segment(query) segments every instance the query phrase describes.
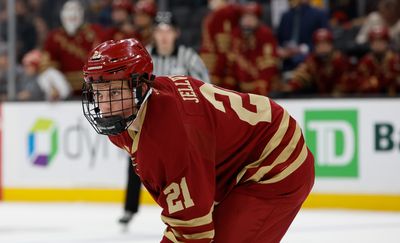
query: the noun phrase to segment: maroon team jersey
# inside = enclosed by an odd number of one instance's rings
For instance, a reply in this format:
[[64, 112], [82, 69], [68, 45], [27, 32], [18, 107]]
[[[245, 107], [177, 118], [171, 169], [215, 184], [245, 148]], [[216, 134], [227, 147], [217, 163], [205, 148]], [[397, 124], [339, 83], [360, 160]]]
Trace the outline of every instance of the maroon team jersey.
[[[267, 185], [283, 181], [303, 164], [311, 155], [306, 146], [299, 126], [289, 113], [267, 97], [230, 91], [184, 76], [175, 76], [171, 77], [159, 77], [155, 79], [151, 96], [143, 104], [136, 119], [127, 131], [119, 135], [109, 137], [112, 142], [130, 153], [137, 172], [145, 186], [158, 204], [163, 208], [162, 219], [167, 226], [162, 242], [209, 242], [214, 237], [213, 216], [213, 209], [234, 187], [250, 183]], [[251, 192], [266, 195], [265, 191]]]
[[387, 51], [383, 57], [381, 61], [380, 61], [371, 53], [366, 54], [359, 62], [357, 72], [359, 80], [358, 83], [358, 90], [363, 93], [386, 93], [392, 95], [396, 92], [396, 84], [397, 86], [400, 74], [400, 56], [392, 51]]
[[104, 32], [100, 26], [93, 24], [85, 24], [77, 30], [77, 33], [72, 36], [68, 35], [66, 31], [61, 27], [49, 32], [46, 38], [43, 49], [45, 53], [42, 62], [42, 68], [44, 69], [50, 66], [57, 68], [61, 72], [63, 73], [73, 89], [75, 95], [81, 95], [82, 83], [83, 76], [82, 71], [82, 67], [84, 64], [91, 49], [96, 46], [105, 39]]

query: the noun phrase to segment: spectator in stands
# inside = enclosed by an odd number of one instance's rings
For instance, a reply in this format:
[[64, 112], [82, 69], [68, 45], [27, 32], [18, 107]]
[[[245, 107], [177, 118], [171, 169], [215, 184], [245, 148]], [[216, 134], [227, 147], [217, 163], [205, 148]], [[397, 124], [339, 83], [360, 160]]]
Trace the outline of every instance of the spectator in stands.
[[[44, 100], [53, 101], [64, 100], [68, 98], [71, 93], [71, 88], [68, 82], [60, 71], [52, 67], [48, 67], [43, 73], [40, 67], [40, 63], [42, 62], [43, 54], [41, 50], [35, 49], [26, 54], [23, 59], [23, 63], [24, 73], [20, 81], [21, 90], [29, 92], [22, 92], [18, 93], [18, 98], [21, 100]], [[38, 87], [40, 90], [39, 92]]]
[[52, 14], [53, 11], [46, 12], [46, 7], [52, 10], [55, 8], [51, 8], [54, 1], [50, 2], [51, 1], [25, 0], [27, 5], [27, 13], [33, 24], [37, 33], [36, 48], [42, 48], [44, 42], [46, 37], [49, 30], [49, 26], [46, 22], [46, 20], [50, 14]]
[[[70, 91], [68, 83], [64, 80], [57, 80], [56, 74], [50, 70], [44, 74], [40, 73], [41, 52], [35, 48], [23, 56], [22, 61], [23, 65], [17, 65], [16, 70], [16, 100], [42, 100], [46, 99], [51, 100], [56, 100], [66, 98]], [[5, 43], [0, 43], [0, 101], [3, 101], [7, 100], [7, 89], [8, 81], [7, 83], [8, 62], [7, 47]], [[50, 76], [47, 79], [44, 75]], [[53, 96], [49, 95], [51, 91]], [[62, 77], [62, 74], [57, 74]]]
[[112, 15], [112, 6], [113, 0], [101, 0], [99, 1], [91, 1], [90, 4], [91, 15], [93, 16], [93, 22], [99, 23], [101, 26], [106, 27], [112, 27], [113, 23], [111, 15]]
[[23, 69], [23, 73], [20, 77], [17, 82], [18, 86], [17, 99], [22, 101], [31, 100], [44, 100], [45, 95], [43, 91], [40, 87], [38, 81], [39, 67], [41, 58], [41, 54], [39, 50], [34, 49], [29, 52], [25, 54], [22, 60]]
[[312, 7], [309, 0], [290, 0], [291, 8], [283, 14], [277, 32], [280, 47], [279, 50], [279, 55], [283, 60], [283, 72], [289, 72], [295, 68], [299, 64], [304, 61], [307, 54], [313, 49], [312, 38], [314, 31], [320, 28], [328, 28], [329, 22], [328, 14], [324, 11], [318, 8]]
[[[22, 57], [29, 51], [36, 47], [37, 41], [37, 34], [32, 18], [28, 14], [28, 9], [26, 3], [22, 0], [18, 0], [15, 2], [16, 24], [16, 48], [17, 62], [21, 64]], [[6, 8], [4, 8], [3, 16], [1, 20], [0, 26], [0, 30], [1, 40], [2, 41], [6, 42], [8, 38], [7, 35], [7, 17]]]
[[400, 50], [400, 0], [380, 0], [378, 6], [378, 10], [373, 12], [368, 15], [363, 24], [356, 38], [356, 42], [359, 44], [366, 44], [368, 40], [368, 36], [371, 29], [377, 26], [384, 26], [388, 28], [389, 32], [390, 39], [394, 42], [396, 47]]
[[396, 87], [398, 84], [400, 77], [400, 61], [399, 55], [389, 48], [389, 30], [384, 26], [377, 26], [370, 29], [369, 33], [370, 53], [366, 54], [360, 61], [358, 67], [358, 74], [359, 80], [358, 91], [361, 93], [375, 94], [394, 95], [396, 94]]
[[236, 82], [232, 82], [228, 75], [227, 71], [228, 58], [227, 54], [231, 50], [232, 44], [231, 40], [232, 30], [238, 26], [240, 15], [240, 8], [238, 5], [230, 4], [225, 0], [211, 0], [208, 2], [211, 12], [203, 19], [202, 34], [202, 40], [200, 49], [200, 53], [203, 60], [210, 73], [211, 82], [222, 87], [229, 88], [236, 88]]
[[348, 58], [338, 50], [334, 49], [332, 32], [324, 27], [315, 31], [313, 35], [313, 43], [315, 47], [313, 52], [308, 55], [304, 63], [302, 63], [294, 70], [292, 79], [284, 86], [283, 91], [290, 92], [294, 92], [323, 95], [336, 95], [348, 90], [351, 83], [351, 76], [349, 68], [350, 66]]
[[[36, 79], [31, 82], [26, 79], [25, 70], [21, 65], [17, 64], [16, 69], [16, 82], [15, 87], [17, 96], [16, 97], [17, 100], [30, 100], [28, 99], [38, 100], [43, 99], [43, 93], [37, 83]], [[6, 101], [8, 98], [8, 85], [7, 76], [9, 68], [7, 45], [6, 43], [0, 42], [0, 101]], [[24, 63], [26, 58], [25, 58], [29, 53], [29, 52], [23, 57]]]
[[241, 8], [240, 25], [233, 30], [232, 39], [232, 54], [229, 71], [232, 76], [232, 82], [237, 82], [239, 92], [246, 92], [264, 95], [268, 95], [273, 83], [277, 81], [278, 75], [277, 41], [273, 34], [272, 30], [267, 26], [261, 22], [262, 10], [260, 4], [253, 2], [245, 3]]
[[45, 69], [51, 66], [57, 69], [63, 73], [73, 89], [73, 95], [80, 97], [81, 92], [82, 74], [81, 69], [90, 50], [104, 39], [104, 30], [100, 27], [96, 25], [84, 23], [84, 9], [81, 3], [75, 0], [68, 0], [63, 6], [60, 13], [62, 27], [54, 30], [48, 34], [44, 47], [45, 52], [42, 61], [42, 68]]
[[136, 4], [133, 18], [133, 22], [135, 29], [136, 32], [139, 36], [141, 43], [145, 46], [151, 43], [152, 41], [152, 30], [154, 22], [154, 19], [157, 12], [157, 7], [153, 0], [139, 0]]
[[208, 83], [210, 82], [208, 71], [205, 66], [205, 65], [197, 53], [191, 48], [181, 45], [177, 45], [177, 40], [179, 36], [179, 29], [175, 20], [171, 12], [158, 12], [155, 21], [153, 36], [154, 41], [153, 44], [147, 46], [147, 50], [151, 55], [153, 61], [154, 69], [153, 73], [156, 75], [188, 75]]
[[115, 0], [112, 4], [112, 9], [111, 16], [113, 24], [109, 31], [109, 39], [119, 40], [129, 38], [138, 38], [138, 34], [135, 32], [135, 28], [132, 21], [131, 17], [134, 10], [134, 6], [130, 0]]

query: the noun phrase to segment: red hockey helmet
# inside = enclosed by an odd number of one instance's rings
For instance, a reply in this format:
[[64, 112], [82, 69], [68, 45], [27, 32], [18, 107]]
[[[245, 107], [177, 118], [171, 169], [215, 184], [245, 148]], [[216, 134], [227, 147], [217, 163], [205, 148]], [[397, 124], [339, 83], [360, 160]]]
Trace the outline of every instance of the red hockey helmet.
[[135, 13], [144, 13], [154, 18], [156, 15], [157, 11], [157, 7], [155, 3], [151, 1], [150, 1], [141, 0], [137, 2], [135, 8]]
[[[84, 78], [84, 84], [82, 90], [82, 105], [84, 115], [96, 131], [101, 134], [108, 135], [113, 135], [118, 134], [127, 129], [134, 119], [143, 101], [150, 89], [151, 81], [155, 78], [152, 74], [153, 68], [151, 57], [142, 44], [135, 39], [131, 38], [117, 41], [111, 40], [105, 42], [97, 46], [90, 52], [89, 57], [83, 68]], [[147, 83], [148, 87], [145, 93], [142, 92], [142, 83]]]
[[116, 80], [130, 80], [133, 73], [138, 75], [146, 74], [150, 77], [153, 71], [153, 63], [150, 55], [142, 44], [134, 38], [130, 39], [126, 39], [115, 41], [116, 40], [111, 40], [104, 42], [96, 47], [90, 52], [89, 57], [83, 68], [85, 82], [89, 83]]
[[247, 3], [242, 5], [241, 10], [241, 14], [253, 14], [257, 16], [259, 18], [261, 18], [262, 14], [262, 8], [260, 4], [256, 2], [249, 2]]
[[129, 13], [133, 12], [134, 8], [134, 7], [133, 3], [129, 0], [114, 0], [112, 4], [112, 8], [115, 9], [120, 9], [124, 10]]
[[389, 41], [390, 37], [389, 36], [389, 32], [387, 27], [383, 26], [375, 26], [370, 30], [368, 34], [369, 40], [369, 41], [373, 41], [379, 39], [380, 39], [384, 40]]
[[328, 29], [324, 28], [321, 28], [314, 31], [313, 36], [313, 40], [314, 44], [316, 44], [320, 42], [333, 42], [333, 36], [332, 32]]

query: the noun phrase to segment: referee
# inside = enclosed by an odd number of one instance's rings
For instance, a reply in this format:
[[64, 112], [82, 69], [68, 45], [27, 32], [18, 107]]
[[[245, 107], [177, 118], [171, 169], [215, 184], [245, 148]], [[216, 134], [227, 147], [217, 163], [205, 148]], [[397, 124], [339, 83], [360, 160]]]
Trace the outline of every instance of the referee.
[[210, 79], [205, 65], [198, 54], [191, 48], [183, 45], [177, 45], [177, 40], [179, 36], [180, 32], [175, 20], [171, 12], [158, 12], [155, 21], [155, 25], [153, 31], [153, 44], [149, 45], [146, 47], [152, 58], [154, 67], [153, 73], [157, 76], [180, 75], [184, 75], [191, 76], [197, 79], [203, 80], [205, 82], [210, 83]]

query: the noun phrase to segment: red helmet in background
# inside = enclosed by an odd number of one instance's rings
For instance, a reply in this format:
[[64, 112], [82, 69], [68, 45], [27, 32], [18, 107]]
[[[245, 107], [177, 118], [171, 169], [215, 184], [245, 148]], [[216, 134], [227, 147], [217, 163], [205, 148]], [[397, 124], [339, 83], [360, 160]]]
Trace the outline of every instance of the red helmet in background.
[[313, 36], [313, 40], [314, 44], [316, 44], [320, 42], [333, 42], [333, 36], [332, 32], [328, 29], [324, 28], [321, 28], [314, 31]]
[[260, 4], [256, 2], [250, 2], [243, 4], [241, 7], [241, 13], [242, 15], [247, 14], [253, 14], [257, 16], [259, 18], [261, 18], [262, 14], [262, 8]]
[[111, 40], [104, 42], [93, 49], [89, 54], [89, 58], [86, 62], [83, 68], [85, 82], [89, 83], [116, 80], [130, 80], [133, 74], [140, 74], [138, 75], [146, 74], [150, 77], [153, 71], [153, 63], [150, 55], [141, 43], [132, 37], [131, 39], [117, 40]]
[[370, 30], [368, 34], [369, 40], [369, 41], [373, 41], [379, 39], [389, 41], [390, 39], [388, 28], [384, 26], [375, 26]]
[[135, 8], [135, 13], [144, 13], [154, 18], [155, 17], [157, 12], [157, 8], [156, 4], [152, 1], [146, 0], [141, 0], [137, 2]]
[[133, 3], [129, 0], [114, 0], [112, 3], [112, 9], [122, 9], [128, 12], [129, 13], [133, 12], [134, 8], [134, 7]]
[[[133, 38], [115, 41], [111, 39], [97, 46], [90, 52], [89, 57], [83, 68], [84, 76], [84, 84], [82, 90], [82, 106], [84, 115], [97, 133], [105, 135], [114, 135], [119, 134], [126, 130], [136, 117], [141, 105], [150, 92], [151, 81], [155, 78], [152, 74], [153, 70], [153, 64], [149, 54], [140, 42]], [[112, 98], [112, 94], [119, 94], [119, 98]], [[147, 90], [142, 90], [145, 82], [147, 85]], [[104, 100], [98, 97], [109, 97]], [[105, 108], [103, 107], [118, 107], [116, 108]]]

